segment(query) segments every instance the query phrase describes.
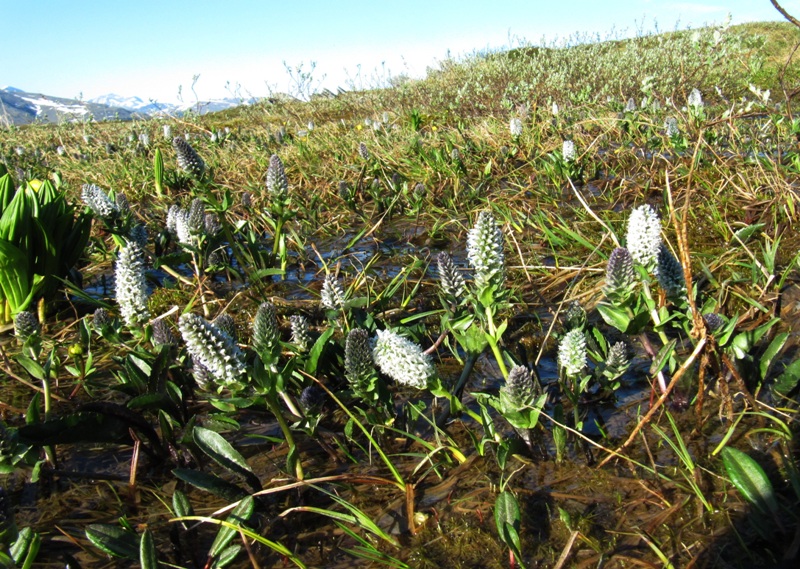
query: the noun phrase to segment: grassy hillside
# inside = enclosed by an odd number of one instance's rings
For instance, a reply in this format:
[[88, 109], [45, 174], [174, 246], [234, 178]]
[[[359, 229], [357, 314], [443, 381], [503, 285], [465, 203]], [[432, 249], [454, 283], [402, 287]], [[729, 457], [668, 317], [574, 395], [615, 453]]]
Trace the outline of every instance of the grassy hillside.
[[[240, 566], [411, 567], [769, 566], [796, 558], [800, 491], [797, 445], [800, 262], [800, 121], [791, 114], [800, 71], [792, 56], [800, 32], [786, 23], [761, 23], [601, 41], [590, 37], [443, 62], [423, 80], [395, 79], [393, 86], [301, 101], [282, 96], [217, 114], [133, 122], [38, 125], [0, 130], [0, 242], [1, 321], [17, 316], [15, 336], [0, 337], [1, 470], [8, 496], [0, 492], [0, 535], [10, 542], [8, 503], [17, 506], [17, 524], [42, 534], [38, 562], [95, 565], [100, 551], [155, 566], [154, 557], [178, 567], [222, 566], [226, 557]], [[202, 516], [230, 516], [220, 538], [210, 518], [174, 519], [193, 511]]]

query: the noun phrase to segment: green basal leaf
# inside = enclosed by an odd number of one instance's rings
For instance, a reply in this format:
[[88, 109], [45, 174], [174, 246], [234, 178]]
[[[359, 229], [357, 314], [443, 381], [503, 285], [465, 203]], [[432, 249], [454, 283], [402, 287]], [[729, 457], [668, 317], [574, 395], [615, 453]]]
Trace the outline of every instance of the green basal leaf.
[[[233, 509], [227, 519], [228, 522], [236, 526], [240, 526], [247, 522], [252, 515], [255, 508], [253, 496], [247, 496]], [[222, 526], [218, 532], [212, 545], [209, 551], [209, 556], [214, 557], [220, 554], [223, 550], [227, 548], [231, 541], [237, 534], [236, 530], [228, 526]]]
[[249, 484], [259, 490], [261, 489], [260, 482], [246, 461], [238, 451], [220, 435], [212, 430], [196, 426], [193, 430], [193, 440], [201, 450], [221, 466], [231, 471], [244, 477]]
[[240, 500], [249, 494], [245, 490], [238, 486], [211, 474], [189, 469], [183, 469], [179, 468], [172, 471], [176, 477], [196, 487], [211, 493], [224, 499], [231, 502]]
[[85, 534], [91, 543], [108, 555], [125, 558], [133, 560], [139, 560], [140, 556], [140, 540], [135, 534], [124, 529], [116, 525], [106, 524], [91, 524], [85, 528]]
[[140, 554], [139, 556], [141, 569], [157, 569], [159, 565], [157, 552], [151, 530], [147, 527], [142, 534], [140, 540]]
[[761, 360], [759, 364], [759, 372], [762, 380], [766, 379], [767, 374], [774, 358], [781, 350], [789, 337], [788, 331], [783, 333], [777, 334], [770, 344], [761, 356]]
[[724, 466], [733, 484], [746, 500], [764, 512], [777, 513], [778, 505], [771, 482], [762, 468], [752, 457], [737, 449], [730, 447], [724, 447], [721, 453]]
[[519, 537], [520, 519], [520, 510], [518, 502], [516, 498], [511, 492], [503, 491], [498, 496], [495, 503], [494, 514], [497, 530], [501, 539], [515, 554], [519, 562], [520, 556], [520, 541]]
[[788, 365], [781, 374], [781, 375], [776, 378], [772, 388], [778, 394], [786, 396], [796, 388], [800, 379], [800, 357]]

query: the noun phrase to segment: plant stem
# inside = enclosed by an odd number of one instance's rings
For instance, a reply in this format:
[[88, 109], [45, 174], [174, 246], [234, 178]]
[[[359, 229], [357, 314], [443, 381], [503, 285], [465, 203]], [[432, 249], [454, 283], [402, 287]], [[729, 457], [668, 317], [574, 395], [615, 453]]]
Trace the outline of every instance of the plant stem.
[[279, 425], [283, 433], [289, 449], [287, 461], [294, 457], [294, 474], [299, 480], [303, 480], [304, 476], [301, 463], [295, 453], [297, 448], [290, 429], [284, 418], [274, 395], [267, 395], [265, 398], [270, 411], [274, 414]]

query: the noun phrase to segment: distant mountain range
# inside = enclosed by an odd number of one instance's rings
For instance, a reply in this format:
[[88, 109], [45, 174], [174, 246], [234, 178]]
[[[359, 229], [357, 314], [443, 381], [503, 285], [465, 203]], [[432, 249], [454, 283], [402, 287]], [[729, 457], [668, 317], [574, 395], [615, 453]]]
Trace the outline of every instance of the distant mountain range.
[[189, 110], [203, 114], [215, 112], [245, 104], [252, 104], [256, 99], [245, 100], [230, 98], [210, 100], [181, 105], [168, 104], [151, 101], [146, 102], [138, 97], [123, 97], [113, 94], [106, 95], [85, 101], [49, 96], [38, 93], [30, 93], [17, 88], [8, 86], [0, 89], [0, 124], [13, 125], [31, 124], [35, 122], [50, 123], [85, 120], [90, 117], [97, 121], [116, 120], [128, 120], [167, 115], [180, 115]]

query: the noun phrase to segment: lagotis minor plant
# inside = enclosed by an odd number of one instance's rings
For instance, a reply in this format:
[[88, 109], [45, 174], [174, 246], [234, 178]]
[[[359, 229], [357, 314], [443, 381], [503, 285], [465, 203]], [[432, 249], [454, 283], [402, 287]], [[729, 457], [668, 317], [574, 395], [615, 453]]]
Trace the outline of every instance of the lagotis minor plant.
[[279, 341], [280, 334], [275, 306], [270, 302], [264, 302], [260, 304], [253, 322], [253, 329], [252, 342], [253, 346], [257, 352], [269, 352]]
[[503, 247], [503, 234], [494, 217], [489, 211], [481, 211], [474, 227], [468, 232], [467, 241], [467, 251], [468, 261], [475, 271], [474, 279], [476, 287], [480, 290], [493, 285], [498, 289], [503, 286], [505, 279], [505, 271]]
[[626, 303], [631, 296], [636, 285], [635, 275], [633, 265], [633, 259], [628, 249], [620, 247], [614, 249], [609, 257], [607, 267], [605, 284], [603, 291], [606, 297], [613, 303], [620, 306]]
[[288, 180], [283, 163], [278, 155], [274, 154], [270, 157], [266, 178], [266, 188], [271, 195], [282, 198], [286, 196], [288, 192]]
[[28, 311], [20, 311], [16, 316], [14, 320], [14, 325], [15, 335], [19, 341], [24, 343], [30, 338], [41, 334], [41, 326], [35, 313]]
[[447, 252], [442, 251], [437, 257], [437, 266], [440, 285], [445, 295], [453, 299], [457, 302], [461, 300], [466, 294], [466, 288], [465, 281]]
[[656, 276], [661, 287], [666, 293], [668, 297], [673, 298], [682, 297], [686, 291], [686, 283], [683, 268], [680, 263], [665, 244], [661, 242], [658, 253], [657, 258]]
[[434, 369], [429, 356], [423, 352], [419, 346], [406, 338], [391, 330], [377, 330], [373, 345], [372, 354], [374, 362], [382, 372], [400, 384], [421, 389], [426, 387], [428, 378], [434, 374]]
[[680, 133], [677, 120], [675, 117], [666, 117], [664, 124], [664, 130], [667, 137], [672, 138], [677, 137]]
[[308, 350], [312, 342], [312, 340], [309, 329], [309, 324], [307, 319], [305, 316], [298, 314], [294, 314], [289, 317], [291, 336], [291, 343], [295, 345], [300, 352], [304, 352]]
[[693, 88], [687, 98], [687, 103], [690, 108], [696, 110], [702, 108], [704, 105], [701, 92], [697, 88]]
[[240, 381], [245, 372], [244, 358], [240, 350], [231, 337], [201, 316], [191, 313], [186, 313], [179, 318], [179, 329], [189, 352], [193, 359], [207, 369], [214, 379], [223, 387], [241, 387]]
[[627, 248], [634, 261], [651, 271], [656, 267], [661, 241], [661, 232], [660, 219], [650, 205], [645, 204], [634, 209], [631, 214], [628, 223], [626, 239]]
[[364, 142], [360, 142], [362, 143], [359, 143], [358, 152], [362, 159], [366, 161], [368, 161], [369, 160], [371, 156], [366, 144]]
[[577, 329], [583, 330], [585, 328], [587, 321], [587, 314], [584, 308], [577, 301], [573, 301], [567, 306], [564, 319], [565, 321], [565, 325], [568, 330]]
[[345, 345], [345, 377], [353, 389], [358, 392], [363, 390], [374, 371], [374, 366], [371, 349], [369, 335], [366, 330], [357, 328], [350, 331], [347, 337]]
[[168, 326], [167, 321], [163, 318], [158, 318], [152, 322], [152, 341], [154, 345], [159, 346], [157, 345], [177, 346], [178, 342]]
[[573, 329], [564, 336], [559, 344], [558, 353], [558, 363], [564, 370], [567, 376], [572, 377], [578, 376], [583, 370], [586, 365], [587, 359], [587, 351], [585, 339], [583, 333], [580, 329]]
[[570, 163], [574, 161], [576, 157], [576, 151], [574, 142], [571, 140], [564, 140], [562, 146], [562, 156], [565, 163]]
[[323, 307], [328, 310], [341, 310], [344, 305], [344, 291], [334, 275], [328, 272], [325, 277], [321, 292], [321, 303]]
[[624, 111], [627, 113], [631, 113], [635, 112], [637, 108], [635, 100], [632, 96], [631, 98], [629, 98], [626, 104]]
[[179, 168], [191, 176], [197, 178], [201, 178], [205, 171], [205, 163], [190, 144], [183, 137], [173, 137], [173, 147], [176, 153], [177, 161]]
[[501, 387], [500, 392], [505, 394], [513, 405], [520, 408], [525, 407], [533, 407], [537, 396], [537, 387], [531, 372], [526, 366], [516, 365], [509, 372], [505, 385]]
[[523, 125], [521, 119], [517, 117], [514, 117], [510, 119], [509, 127], [510, 133], [512, 137], [516, 138], [520, 137], [523, 131]]
[[229, 313], [224, 313], [219, 315], [213, 320], [213, 324], [219, 329], [226, 334], [236, 343], [238, 342], [238, 334], [236, 324], [234, 319]]
[[119, 216], [120, 211], [116, 203], [109, 198], [105, 191], [93, 184], [84, 184], [82, 187], [81, 198], [84, 203], [90, 208], [97, 217], [107, 222], [112, 222]]
[[120, 312], [123, 320], [128, 327], [134, 327], [148, 320], [150, 315], [147, 305], [148, 292], [145, 277], [145, 262], [143, 249], [135, 242], [130, 242], [120, 248], [115, 274], [116, 300], [120, 308]]

